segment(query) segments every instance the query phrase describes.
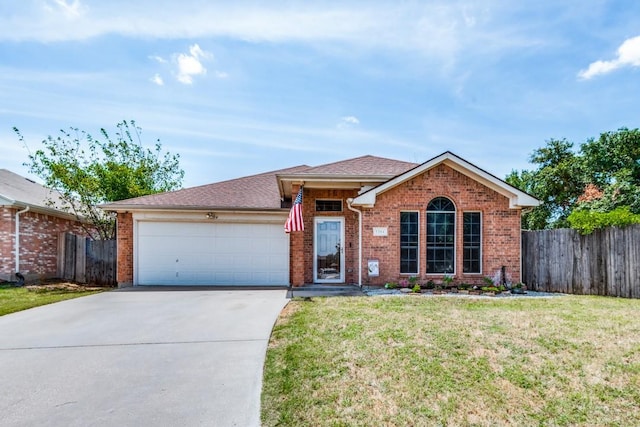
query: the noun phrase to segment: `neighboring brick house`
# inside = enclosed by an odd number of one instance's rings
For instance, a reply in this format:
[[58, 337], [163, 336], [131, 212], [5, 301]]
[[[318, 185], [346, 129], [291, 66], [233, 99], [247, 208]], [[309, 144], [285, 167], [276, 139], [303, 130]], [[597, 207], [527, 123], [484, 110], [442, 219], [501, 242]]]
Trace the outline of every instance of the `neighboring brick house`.
[[[450, 152], [446, 152], [422, 164], [417, 164], [370, 156], [365, 156], [315, 167], [301, 166], [208, 185], [110, 203], [102, 208], [118, 213], [118, 281], [120, 285], [303, 285], [309, 283], [351, 283], [379, 285], [405, 277], [439, 280], [446, 274], [469, 283], [478, 283], [504, 269], [510, 280], [519, 281], [521, 277], [520, 221], [522, 209], [538, 206], [539, 201]], [[292, 203], [301, 187], [304, 230], [285, 234], [283, 228]]]
[[0, 280], [16, 281], [15, 273], [20, 271], [28, 280], [38, 278], [49, 278], [57, 276], [58, 252], [58, 238], [61, 233], [68, 232], [81, 235], [85, 234], [80, 222], [72, 215], [53, 206], [62, 206], [55, 192], [33, 181], [5, 169], [0, 169]]

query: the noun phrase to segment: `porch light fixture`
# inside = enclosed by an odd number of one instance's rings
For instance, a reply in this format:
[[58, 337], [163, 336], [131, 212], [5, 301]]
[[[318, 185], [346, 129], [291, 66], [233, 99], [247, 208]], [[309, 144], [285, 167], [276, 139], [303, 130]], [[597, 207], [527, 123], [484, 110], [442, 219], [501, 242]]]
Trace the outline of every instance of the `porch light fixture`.
[[206, 214], [206, 218], [211, 219], [218, 219], [218, 216], [213, 212], [209, 212]]

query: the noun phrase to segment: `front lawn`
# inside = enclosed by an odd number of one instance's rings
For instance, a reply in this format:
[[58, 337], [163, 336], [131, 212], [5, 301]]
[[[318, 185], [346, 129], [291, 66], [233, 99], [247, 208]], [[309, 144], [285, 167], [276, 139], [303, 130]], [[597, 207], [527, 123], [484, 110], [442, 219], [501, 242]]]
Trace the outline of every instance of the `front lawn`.
[[640, 300], [572, 296], [552, 298], [486, 299], [406, 296], [402, 297], [320, 298], [290, 301], [274, 329], [267, 353], [262, 398], [262, 420], [264, 426], [392, 426], [449, 425], [453, 426], [534, 425], [640, 425]]
[[31, 308], [77, 297], [89, 295], [101, 291], [94, 288], [88, 288], [73, 286], [65, 286], [51, 285], [16, 288], [7, 284], [0, 284], [0, 316], [11, 313]]

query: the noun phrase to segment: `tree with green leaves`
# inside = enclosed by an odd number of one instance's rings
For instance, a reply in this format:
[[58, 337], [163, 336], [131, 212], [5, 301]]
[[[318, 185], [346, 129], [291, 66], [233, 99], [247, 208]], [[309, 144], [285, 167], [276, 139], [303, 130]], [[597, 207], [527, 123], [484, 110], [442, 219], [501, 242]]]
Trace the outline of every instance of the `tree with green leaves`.
[[560, 140], [553, 139], [548, 141], [545, 147], [535, 150], [530, 158], [530, 162], [539, 165], [537, 169], [532, 171], [524, 170], [520, 172], [512, 171], [505, 180], [510, 184], [540, 199], [544, 203], [523, 215], [523, 228], [528, 229], [556, 228], [568, 226], [567, 218], [571, 212], [572, 207], [584, 189], [584, 182], [581, 171], [581, 164], [579, 159], [573, 151], [573, 143], [569, 142], [564, 139]]
[[589, 139], [581, 148], [586, 181], [603, 191], [602, 197], [583, 203], [581, 207], [600, 212], [607, 212], [620, 207], [628, 207], [632, 213], [640, 214], [640, 130], [622, 128], [617, 131], [602, 133], [599, 139]]
[[[46, 186], [57, 191], [64, 203], [63, 207], [88, 225], [85, 229], [92, 238], [101, 239], [111, 239], [115, 237], [115, 218], [98, 207], [102, 203], [110, 202], [178, 189], [181, 185], [185, 172], [179, 167], [179, 154], [163, 153], [158, 139], [153, 149], [147, 148], [143, 145], [141, 138], [142, 129], [132, 120], [128, 121], [124, 120], [116, 125], [117, 130], [114, 139], [104, 128], [100, 129], [101, 138], [94, 138], [91, 134], [76, 128], [61, 130], [58, 137], [48, 136], [42, 143], [42, 148], [29, 155], [27, 165], [30, 171], [42, 179]], [[13, 127], [20, 141], [25, 144], [24, 138], [19, 130]]]
[[575, 154], [572, 143], [564, 140], [550, 140], [545, 147], [535, 150], [529, 161], [539, 166], [534, 170], [513, 171], [506, 179], [510, 184], [533, 195], [543, 201], [542, 205], [523, 215], [523, 228], [532, 229], [571, 227], [586, 231], [611, 225], [625, 226], [638, 220], [640, 212], [640, 130], [621, 128], [616, 131], [602, 133], [598, 139], [588, 139]]

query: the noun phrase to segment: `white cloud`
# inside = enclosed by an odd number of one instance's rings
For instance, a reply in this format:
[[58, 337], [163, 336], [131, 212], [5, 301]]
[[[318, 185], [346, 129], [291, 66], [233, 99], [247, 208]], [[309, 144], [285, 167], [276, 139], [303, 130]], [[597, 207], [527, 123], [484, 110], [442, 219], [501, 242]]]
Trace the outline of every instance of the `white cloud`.
[[159, 74], [156, 73], [150, 80], [150, 81], [159, 86], [163, 86], [164, 84], [164, 82], [162, 78]]
[[167, 63], [167, 60], [157, 55], [150, 55], [148, 58], [153, 60], [157, 62], [162, 64]]
[[[171, 72], [176, 77], [177, 81], [183, 84], [190, 85], [194, 83], [195, 77], [205, 75], [209, 72], [203, 63], [214, 59], [213, 54], [204, 50], [196, 43], [188, 47], [188, 53], [175, 53], [171, 55], [171, 63], [163, 57], [158, 55], [148, 55], [149, 59], [163, 65], [163, 68], [174, 68]], [[218, 70], [214, 70], [212, 75], [219, 79], [224, 79], [228, 77], [228, 73]], [[160, 74], [156, 73], [150, 80], [156, 84], [162, 86], [164, 82]]]
[[[67, 0], [53, 0], [53, 2], [45, 4], [45, 10], [54, 13], [57, 11], [61, 11], [66, 17], [71, 18], [77, 18], [84, 14], [88, 11], [88, 7], [82, 4], [79, 0], [75, 0], [71, 3], [68, 3]], [[50, 4], [55, 5], [57, 8], [50, 6]]]
[[204, 51], [200, 48], [198, 44], [195, 44], [189, 48], [189, 51], [190, 55], [196, 58], [210, 58], [212, 55], [209, 53]]
[[[147, 1], [128, 2], [111, 0], [92, 3], [92, 8], [74, 26], [60, 26], [57, 20], [37, 14], [25, 7], [11, 18], [0, 16], [0, 40], [34, 40], [40, 42], [79, 40], [114, 34], [125, 37], [167, 40], [216, 38], [225, 38], [254, 43], [298, 43], [311, 45], [319, 49], [352, 53], [354, 48], [373, 51], [414, 52], [431, 59], [452, 57], [470, 45], [475, 49], [492, 50], [529, 46], [532, 41], [519, 36], [517, 32], [497, 26], [485, 7], [463, 1], [444, 0], [431, 2], [373, 2], [366, 5], [348, 3], [320, 4], [312, 2], [293, 2], [282, 5], [253, 2], [198, 2], [187, 0], [183, 2], [169, 2], [160, 7]], [[57, 0], [71, 8], [80, 3], [76, 0], [69, 6], [69, 1]], [[196, 50], [188, 55], [198, 58]], [[190, 12], [197, 8], [197, 15]], [[121, 13], [124, 7], [128, 13]]]
[[354, 116], [345, 116], [340, 119], [340, 121], [337, 125], [338, 129], [345, 129], [360, 125], [360, 122], [358, 118]]
[[617, 50], [617, 58], [609, 61], [598, 60], [590, 64], [586, 70], [581, 70], [578, 74], [579, 79], [590, 79], [599, 75], [608, 73], [625, 66], [629, 66], [640, 67], [640, 35], [626, 40], [625, 40]]
[[195, 76], [205, 75], [207, 71], [202, 62], [202, 60], [211, 59], [213, 55], [201, 49], [198, 44], [194, 44], [189, 49], [189, 54], [182, 53], [178, 54], [175, 58], [178, 68], [177, 74], [176, 76], [178, 81], [184, 84], [192, 84]]

